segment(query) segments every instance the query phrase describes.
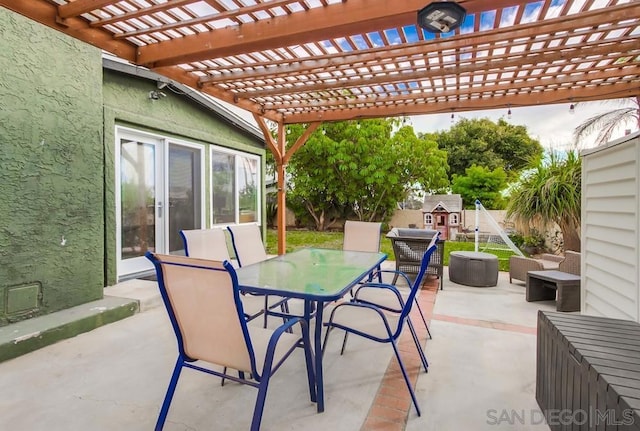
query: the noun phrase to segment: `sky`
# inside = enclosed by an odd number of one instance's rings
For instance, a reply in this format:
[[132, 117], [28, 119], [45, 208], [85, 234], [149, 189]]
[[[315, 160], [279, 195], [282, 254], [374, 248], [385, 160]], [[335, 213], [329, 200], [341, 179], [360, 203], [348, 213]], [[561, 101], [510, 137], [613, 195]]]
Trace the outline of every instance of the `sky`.
[[[495, 122], [501, 118], [512, 124], [526, 126], [530, 136], [540, 142], [543, 147], [551, 149], [562, 150], [574, 148], [572, 135], [575, 128], [584, 121], [593, 116], [618, 107], [616, 103], [590, 102], [574, 104], [574, 114], [570, 113], [570, 103], [529, 107], [511, 107], [512, 114], [510, 119], [507, 118], [508, 108], [492, 110], [462, 112], [454, 114], [454, 121], [463, 118], [469, 119], [478, 118], [488, 118]], [[446, 130], [452, 126], [451, 113], [414, 116], [410, 118], [415, 131], [430, 132]], [[579, 148], [588, 148], [594, 145], [587, 141], [594, 141], [592, 136], [584, 143]], [[623, 136], [624, 130], [618, 132], [612, 139]]]
[[[592, 116], [617, 108], [621, 106], [617, 100], [609, 102], [584, 102], [575, 104], [574, 113], [570, 113], [570, 103], [529, 107], [511, 107], [512, 114], [510, 119], [507, 118], [507, 108], [491, 110], [462, 112], [455, 111], [454, 116], [454, 122], [462, 118], [470, 119], [477, 118], [488, 118], [494, 122], [501, 118], [515, 125], [522, 125], [526, 127], [530, 136], [538, 140], [544, 148], [556, 150], [565, 150], [574, 148], [572, 134], [575, 127]], [[410, 123], [416, 132], [435, 132], [449, 129], [452, 125], [451, 113], [440, 113], [415, 116], [409, 117]], [[257, 127], [252, 114], [227, 103], [220, 102], [226, 107]], [[594, 136], [590, 136], [578, 148], [583, 149], [594, 147]], [[613, 133], [612, 140], [624, 136], [624, 128]]]

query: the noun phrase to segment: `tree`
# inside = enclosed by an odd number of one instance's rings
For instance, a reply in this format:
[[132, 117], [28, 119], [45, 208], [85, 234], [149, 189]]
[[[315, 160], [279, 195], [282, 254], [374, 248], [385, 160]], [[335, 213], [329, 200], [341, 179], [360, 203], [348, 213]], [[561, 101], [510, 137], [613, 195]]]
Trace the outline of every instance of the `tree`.
[[461, 194], [465, 208], [475, 208], [475, 199], [479, 199], [486, 208], [493, 209], [503, 209], [506, 203], [501, 193], [507, 186], [507, 176], [505, 172], [502, 168], [497, 168], [492, 171], [484, 167], [474, 165], [465, 171], [466, 175], [454, 175], [452, 183], [452, 193]]
[[[291, 189], [290, 194], [292, 203], [299, 202], [313, 219], [318, 230], [325, 230], [338, 218], [354, 217], [368, 221], [389, 219], [398, 202], [402, 202], [410, 190], [418, 187], [425, 190], [440, 189], [448, 186], [446, 153], [438, 149], [435, 141], [417, 137], [411, 126], [401, 126], [394, 134], [394, 128], [400, 125], [397, 119], [376, 119], [326, 124], [312, 135], [303, 147], [298, 150], [290, 160], [288, 167]], [[305, 125], [288, 126], [287, 144], [291, 145], [303, 132]]]
[[620, 100], [625, 104], [630, 101], [630, 105], [617, 108], [594, 116], [589, 118], [576, 127], [573, 134], [575, 142], [579, 143], [584, 140], [593, 133], [598, 133], [595, 141], [596, 145], [602, 145], [610, 141], [612, 134], [617, 128], [626, 126], [628, 124], [633, 125], [636, 129], [640, 129], [640, 95], [634, 98]]
[[542, 226], [553, 221], [561, 228], [565, 250], [580, 251], [581, 189], [581, 160], [576, 150], [563, 154], [551, 152], [547, 160], [540, 161], [528, 172], [524, 175], [522, 180], [512, 191], [507, 208], [507, 217], [513, 216], [517, 219], [526, 223]]
[[495, 123], [487, 118], [479, 119], [467, 119], [463, 118], [447, 131], [435, 133], [438, 146], [449, 154], [450, 178], [454, 175], [465, 175], [465, 170], [473, 165], [485, 167], [490, 170], [502, 167], [510, 178], [516, 178], [520, 171], [529, 164], [530, 160], [539, 158], [542, 154], [542, 147], [538, 141], [529, 137], [526, 127], [510, 124], [502, 119]]

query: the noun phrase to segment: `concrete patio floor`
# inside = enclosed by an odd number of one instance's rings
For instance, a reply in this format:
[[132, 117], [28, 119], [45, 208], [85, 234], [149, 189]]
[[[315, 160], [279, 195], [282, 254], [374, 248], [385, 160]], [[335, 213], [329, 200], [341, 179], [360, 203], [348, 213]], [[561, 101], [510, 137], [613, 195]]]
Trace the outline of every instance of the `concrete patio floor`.
[[[418, 374], [416, 391], [422, 411], [421, 418], [407, 401], [408, 395], [403, 381], [393, 376], [394, 360], [391, 347], [351, 336], [344, 356], [338, 354], [342, 338], [337, 331], [330, 339], [324, 359], [326, 411], [319, 415], [309, 397], [302, 352], [296, 352], [272, 378], [262, 423], [262, 430], [350, 431], [355, 430], [547, 430], [535, 400], [535, 332], [538, 309], [555, 310], [554, 301], [526, 303], [523, 284], [508, 284], [508, 274], [500, 273], [498, 286], [490, 288], [466, 287], [449, 282], [445, 268], [444, 290], [435, 292], [435, 280], [429, 290], [421, 291], [422, 304], [430, 309], [432, 339], [425, 344], [430, 372]], [[141, 299], [140, 313], [35, 351], [0, 364], [0, 385], [3, 389], [0, 399], [0, 430], [152, 430], [176, 359], [175, 340], [165, 311], [157, 299], [155, 282], [136, 281], [105, 289], [105, 295]], [[221, 387], [220, 379], [190, 370], [184, 370], [165, 426], [165, 430], [200, 430], [231, 431], [248, 429], [256, 394], [256, 389], [231, 383]]]

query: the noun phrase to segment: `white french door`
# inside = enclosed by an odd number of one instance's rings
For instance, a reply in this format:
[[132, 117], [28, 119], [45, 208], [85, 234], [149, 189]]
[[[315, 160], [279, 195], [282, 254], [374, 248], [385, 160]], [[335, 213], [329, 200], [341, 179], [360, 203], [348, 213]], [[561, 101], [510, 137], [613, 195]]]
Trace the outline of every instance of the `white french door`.
[[162, 137], [117, 127], [116, 171], [117, 175], [116, 193], [117, 247], [118, 252], [117, 269], [119, 278], [153, 269], [152, 265], [144, 256], [147, 251], [162, 253], [183, 253], [183, 246], [179, 234], [179, 230], [201, 228], [203, 224], [203, 146], [191, 144], [174, 142]]

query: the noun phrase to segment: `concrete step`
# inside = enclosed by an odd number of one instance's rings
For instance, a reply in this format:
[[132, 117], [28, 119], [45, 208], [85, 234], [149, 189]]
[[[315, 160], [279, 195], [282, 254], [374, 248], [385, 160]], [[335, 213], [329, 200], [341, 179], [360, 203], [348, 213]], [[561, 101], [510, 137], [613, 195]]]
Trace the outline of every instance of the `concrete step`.
[[139, 309], [138, 301], [134, 299], [106, 296], [101, 299], [49, 314], [14, 323], [0, 328], [0, 362], [5, 361], [57, 342], [94, 329], [103, 325], [134, 315]]

